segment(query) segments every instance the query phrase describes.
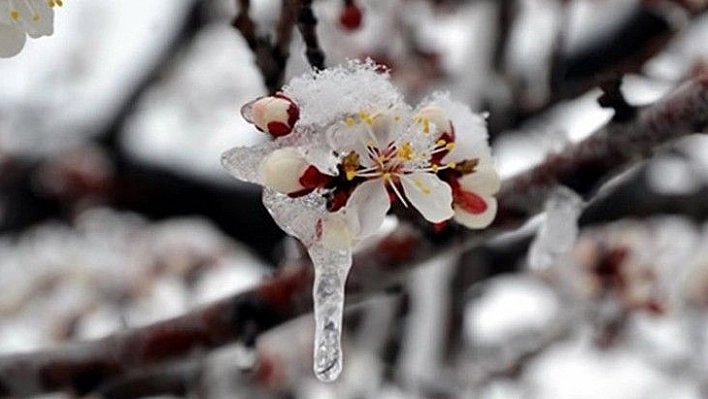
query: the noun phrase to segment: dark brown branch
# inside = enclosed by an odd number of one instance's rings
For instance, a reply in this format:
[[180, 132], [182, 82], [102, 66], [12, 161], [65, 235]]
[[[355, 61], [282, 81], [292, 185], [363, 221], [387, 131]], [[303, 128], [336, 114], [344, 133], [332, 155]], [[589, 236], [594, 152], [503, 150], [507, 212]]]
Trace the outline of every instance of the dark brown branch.
[[316, 29], [318, 22], [312, 10], [312, 0], [303, 0], [298, 19], [298, 23], [297, 26], [306, 46], [305, 54], [310, 65], [317, 70], [323, 70], [325, 67], [325, 55], [319, 44]]
[[[463, 244], [467, 247], [481, 243], [484, 238], [522, 223], [541, 209], [549, 191], [557, 184], [564, 184], [587, 196], [595, 185], [624, 166], [650, 156], [657, 147], [671, 140], [705, 130], [708, 126], [708, 75], [704, 74], [670, 94], [663, 100], [639, 112], [635, 121], [620, 125], [612, 124], [584, 141], [550, 157], [532, 170], [505, 181], [498, 196], [500, 207], [495, 229], [488, 229], [483, 233], [461, 230], [434, 239], [403, 227], [371, 248], [356, 255], [351, 274], [347, 282], [348, 304], [396, 284], [407, 271], [443, 251]], [[310, 311], [311, 307], [312, 271], [308, 262], [294, 261], [295, 265], [255, 288], [176, 318], [144, 327], [124, 331], [107, 338], [33, 353], [0, 357], [0, 395], [29, 395], [60, 390], [68, 390], [83, 394], [133, 369], [185, 356], [199, 349], [215, 348], [240, 339], [244, 340]]]
[[659, 102], [639, 111], [635, 120], [629, 123], [612, 123], [578, 144], [569, 147], [560, 153], [549, 156], [542, 164], [505, 182], [499, 195], [500, 206], [496, 224], [500, 225], [513, 221], [521, 222], [541, 210], [549, 190], [560, 184], [571, 188], [587, 198], [599, 184], [614, 172], [640, 159], [650, 157], [656, 148], [667, 142], [695, 132], [705, 132], [708, 125], [708, 74], [704, 74], [683, 85]]
[[282, 0], [280, 19], [276, 28], [274, 41], [267, 37], [258, 37], [257, 32], [257, 26], [249, 16], [250, 0], [238, 0], [239, 11], [232, 24], [243, 36], [256, 58], [255, 62], [263, 77], [266, 88], [270, 95], [276, 93], [283, 85], [287, 61], [290, 55], [289, 50], [292, 39], [292, 32], [297, 19], [299, 7], [299, 0]]

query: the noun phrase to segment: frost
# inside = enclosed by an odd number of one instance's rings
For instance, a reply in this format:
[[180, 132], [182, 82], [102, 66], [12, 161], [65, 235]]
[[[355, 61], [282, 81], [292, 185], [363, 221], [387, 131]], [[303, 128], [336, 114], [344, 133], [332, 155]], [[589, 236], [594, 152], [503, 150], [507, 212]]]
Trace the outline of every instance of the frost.
[[538, 233], [529, 250], [528, 263], [532, 269], [541, 270], [548, 268], [571, 249], [578, 235], [578, 218], [583, 208], [583, 201], [576, 193], [569, 189], [561, 187], [554, 191], [547, 201], [545, 208], [545, 219]]

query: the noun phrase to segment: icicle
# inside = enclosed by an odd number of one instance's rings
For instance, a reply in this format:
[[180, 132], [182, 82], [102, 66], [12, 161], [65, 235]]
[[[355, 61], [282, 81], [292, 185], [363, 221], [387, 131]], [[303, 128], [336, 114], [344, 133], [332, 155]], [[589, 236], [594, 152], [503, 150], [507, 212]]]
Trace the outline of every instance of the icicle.
[[341, 340], [345, 282], [352, 263], [351, 251], [333, 251], [318, 245], [313, 245], [308, 250], [315, 269], [315, 279], [313, 289], [314, 311], [316, 325], [314, 347], [314, 361], [313, 368], [317, 378], [324, 382], [334, 381], [339, 375], [342, 369], [342, 357]]
[[552, 192], [545, 205], [545, 220], [540, 229], [529, 250], [528, 259], [529, 266], [534, 270], [543, 270], [549, 267], [557, 261], [573, 247], [578, 234], [578, 219], [584, 207], [584, 202], [575, 192], [565, 187], [559, 187]]

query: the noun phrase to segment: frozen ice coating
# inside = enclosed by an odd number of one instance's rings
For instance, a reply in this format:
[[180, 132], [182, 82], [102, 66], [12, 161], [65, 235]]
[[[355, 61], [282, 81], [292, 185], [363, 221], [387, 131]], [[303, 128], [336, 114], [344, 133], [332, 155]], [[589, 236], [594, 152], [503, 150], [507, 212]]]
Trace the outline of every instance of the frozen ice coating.
[[454, 221], [469, 228], [484, 228], [493, 221], [497, 207], [495, 196], [501, 184], [488, 144], [485, 119], [443, 94], [435, 94], [414, 108], [405, 103], [401, 94], [390, 82], [387, 71], [372, 62], [350, 61], [342, 65], [295, 78], [278, 94], [253, 100], [242, 109], [244, 118], [273, 140], [254, 147], [229, 149], [222, 156], [222, 164], [236, 178], [263, 186], [263, 202], [278, 225], [287, 233], [298, 238], [307, 248], [315, 269], [313, 294], [316, 326], [314, 350], [314, 372], [321, 381], [334, 381], [342, 370], [341, 332], [345, 282], [352, 263], [352, 250], [356, 244], [379, 230], [393, 202], [413, 208], [427, 221], [444, 226]]
[[342, 359], [341, 338], [345, 283], [351, 264], [351, 254], [348, 250], [334, 251], [319, 245], [312, 245], [308, 251], [315, 269], [315, 278], [313, 289], [315, 324], [314, 360], [313, 367], [316, 376], [321, 380], [327, 382], [334, 381], [342, 371]]
[[564, 187], [558, 187], [551, 195], [545, 204], [545, 219], [536, 236], [529, 250], [528, 261], [531, 268], [539, 270], [544, 269], [550, 266], [571, 249], [578, 235], [578, 219], [584, 207], [584, 201], [573, 191]]

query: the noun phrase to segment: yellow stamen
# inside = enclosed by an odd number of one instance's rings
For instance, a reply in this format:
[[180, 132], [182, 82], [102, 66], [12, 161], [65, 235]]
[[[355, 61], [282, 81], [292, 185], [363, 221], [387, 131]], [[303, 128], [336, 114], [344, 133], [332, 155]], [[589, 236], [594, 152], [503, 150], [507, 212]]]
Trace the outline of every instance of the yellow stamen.
[[350, 181], [354, 179], [356, 175], [356, 172], [353, 170], [347, 170], [346, 173], [346, 179]]
[[40, 20], [40, 15], [38, 14], [34, 14], [33, 17], [33, 21], [35, 21], [35, 22], [39, 20]]
[[55, 2], [59, 7], [63, 6], [63, 1], [61, 0], [55, 0]]
[[387, 173], [389, 172], [382, 174], [382, 177], [386, 183], [387, 182], [390, 181], [392, 177], [391, 173]]
[[456, 163], [455, 162], [451, 162], [447, 164], [447, 167], [450, 168], [454, 168], [456, 167]]
[[346, 125], [349, 127], [353, 127], [355, 123], [355, 121], [353, 117], [349, 116], [346, 119]]
[[372, 125], [373, 124], [373, 120], [370, 115], [366, 112], [365, 111], [361, 111], [358, 115], [361, 120], [368, 125]]
[[455, 143], [453, 142], [451, 142], [446, 144], [445, 149], [449, 151], [453, 149], [454, 147], [455, 149]]
[[414, 153], [412, 145], [409, 143], [404, 143], [398, 151], [397, 154], [400, 159], [405, 160], [409, 160], [413, 159], [415, 154]]
[[446, 140], [442, 139], [441, 139], [436, 142], [436, 147], [441, 147], [447, 144]]
[[439, 165], [435, 164], [432, 164], [431, 166], [431, 170], [435, 173], [437, 173], [438, 172], [440, 168]]
[[14, 9], [10, 11], [10, 16], [14, 21], [18, 21], [20, 16], [20, 12], [18, 10]]

